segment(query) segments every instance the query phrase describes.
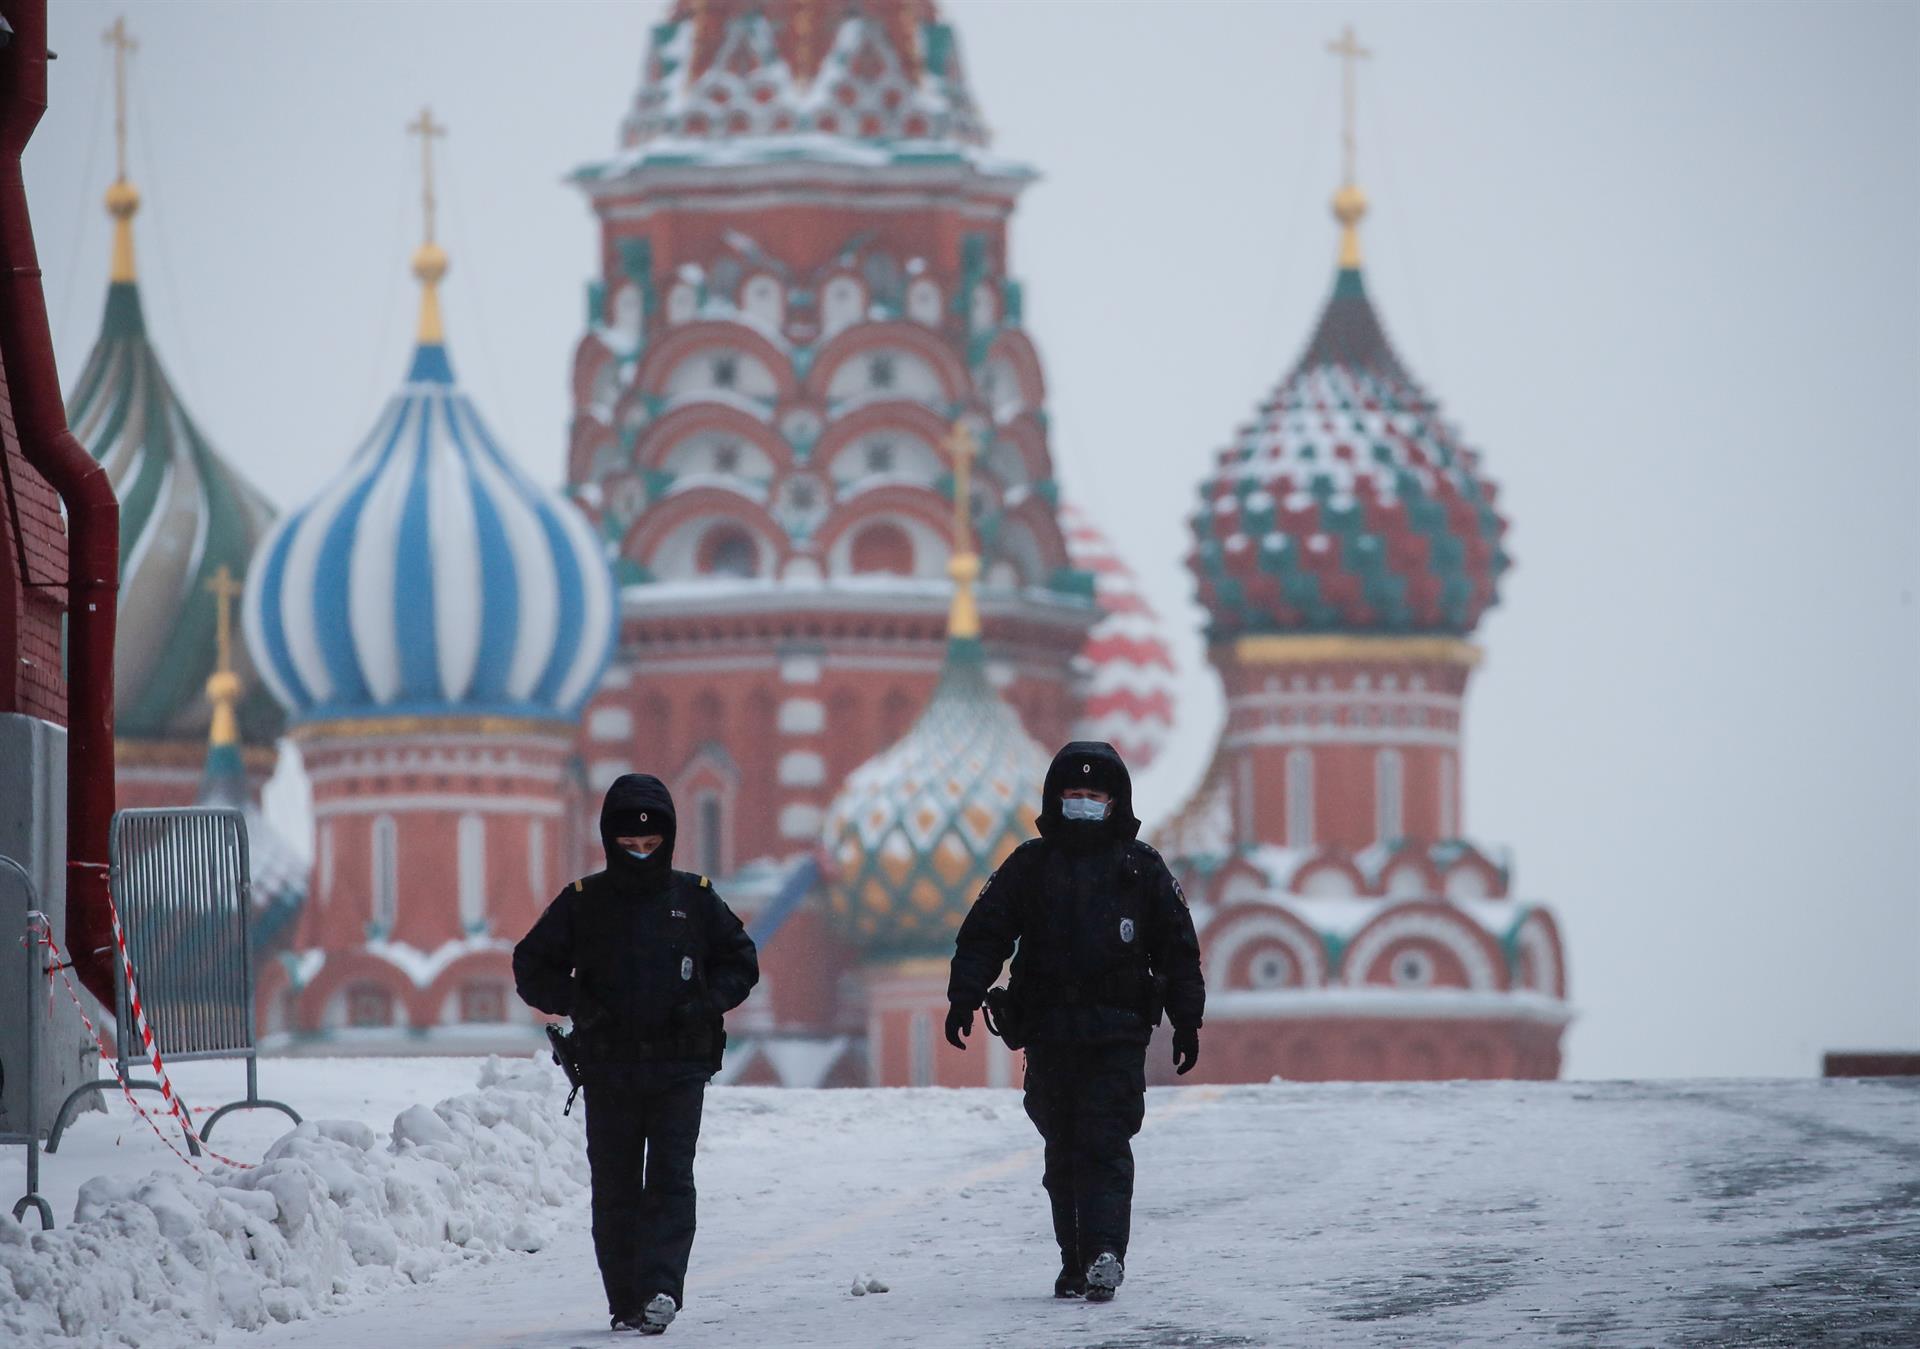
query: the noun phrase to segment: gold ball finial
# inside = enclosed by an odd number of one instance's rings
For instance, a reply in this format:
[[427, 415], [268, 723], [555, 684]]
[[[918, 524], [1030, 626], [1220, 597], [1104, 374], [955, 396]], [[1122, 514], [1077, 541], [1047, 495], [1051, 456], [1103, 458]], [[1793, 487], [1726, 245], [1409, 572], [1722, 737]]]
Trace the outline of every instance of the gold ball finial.
[[1356, 184], [1348, 183], [1337, 190], [1332, 199], [1332, 210], [1337, 221], [1344, 227], [1350, 229], [1357, 227], [1367, 212], [1368, 200], [1364, 191]]
[[117, 221], [127, 221], [136, 213], [141, 203], [141, 196], [137, 188], [125, 179], [118, 179], [108, 187], [104, 197], [104, 204], [110, 215]]
[[414, 252], [412, 260], [412, 272], [418, 280], [429, 285], [436, 285], [443, 279], [449, 268], [448, 253], [435, 242], [425, 242]]
[[239, 674], [229, 670], [221, 670], [211, 675], [206, 684], [206, 696], [210, 702], [217, 704], [237, 701], [242, 691], [243, 686]]

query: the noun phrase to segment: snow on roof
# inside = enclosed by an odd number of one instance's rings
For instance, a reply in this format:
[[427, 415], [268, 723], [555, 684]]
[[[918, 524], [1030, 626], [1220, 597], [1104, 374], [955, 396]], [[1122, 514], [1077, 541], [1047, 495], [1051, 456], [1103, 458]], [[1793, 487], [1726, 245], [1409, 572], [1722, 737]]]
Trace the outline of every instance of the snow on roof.
[[1242, 1018], [1266, 1021], [1294, 1017], [1363, 1017], [1439, 1019], [1516, 1018], [1562, 1027], [1573, 1020], [1577, 1012], [1572, 1003], [1532, 991], [1485, 991], [1443, 988], [1406, 989], [1370, 986], [1299, 989], [1209, 991], [1207, 1013], [1210, 1025]]
[[1025, 182], [1038, 176], [1033, 168], [973, 146], [938, 140], [860, 141], [826, 133], [796, 132], [781, 135], [725, 139], [661, 137], [574, 170], [573, 180], [589, 187], [619, 180], [646, 170], [668, 168], [732, 168], [794, 164], [870, 169], [909, 166], [958, 166], [990, 177]]
[[449, 941], [431, 951], [423, 951], [406, 943], [380, 939], [370, 939], [363, 948], [366, 953], [389, 963], [406, 975], [417, 988], [426, 988], [456, 960], [468, 955], [491, 952], [511, 953], [514, 944], [502, 938], [488, 935], [472, 935]]

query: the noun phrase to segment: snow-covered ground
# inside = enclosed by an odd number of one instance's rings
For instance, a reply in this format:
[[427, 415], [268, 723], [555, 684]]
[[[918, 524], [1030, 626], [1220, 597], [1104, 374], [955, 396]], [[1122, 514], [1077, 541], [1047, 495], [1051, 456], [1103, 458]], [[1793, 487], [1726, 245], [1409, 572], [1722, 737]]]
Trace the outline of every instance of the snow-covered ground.
[[[1057, 1302], [1037, 1142], [1013, 1092], [711, 1090], [699, 1166], [701, 1221], [686, 1309], [667, 1342], [691, 1345], [1150, 1346], [1445, 1344], [1920, 1344], [1920, 1083], [1773, 1081], [1721, 1082], [1275, 1086], [1155, 1090], [1140, 1140], [1135, 1239], [1125, 1288], [1109, 1307]], [[201, 1327], [219, 1324], [222, 1349], [354, 1346], [567, 1346], [611, 1344], [587, 1231], [579, 1114], [559, 1119], [560, 1091], [547, 1071], [496, 1065], [481, 1092], [476, 1060], [270, 1060], [261, 1086], [308, 1115], [370, 1124], [374, 1133], [312, 1129], [280, 1146], [273, 1178], [196, 1180], [123, 1106], [82, 1118], [44, 1174], [64, 1236], [36, 1251], [0, 1218], [0, 1340], [65, 1344], [41, 1314], [63, 1296], [83, 1343], [204, 1344]], [[277, 1115], [223, 1120], [215, 1146], [251, 1162], [286, 1130]], [[177, 1073], [190, 1098], [216, 1103], [235, 1066], [192, 1063]], [[112, 1274], [134, 1239], [169, 1249], [159, 1278]], [[71, 1225], [82, 1179], [136, 1180], [158, 1171], [161, 1182], [90, 1189], [90, 1223]], [[288, 1234], [300, 1176], [312, 1179], [315, 1231]], [[445, 1137], [417, 1112], [393, 1135], [403, 1109], [444, 1098]], [[22, 1152], [0, 1154], [6, 1204], [21, 1192]], [[301, 1319], [235, 1330], [251, 1307]], [[891, 1291], [851, 1297], [856, 1275], [877, 1276]], [[290, 1292], [259, 1297], [262, 1265]], [[540, 1177], [514, 1173], [540, 1155]], [[199, 1225], [238, 1234], [201, 1240]]]

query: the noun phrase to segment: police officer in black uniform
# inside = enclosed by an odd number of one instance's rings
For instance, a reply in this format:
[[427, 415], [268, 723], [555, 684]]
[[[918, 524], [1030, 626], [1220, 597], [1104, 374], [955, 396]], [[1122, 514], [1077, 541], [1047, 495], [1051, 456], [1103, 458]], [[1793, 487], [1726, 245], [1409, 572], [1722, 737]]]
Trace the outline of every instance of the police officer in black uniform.
[[671, 869], [675, 832], [674, 806], [665, 785], [650, 775], [619, 777], [606, 795], [599, 823], [608, 867], [565, 888], [514, 950], [513, 968], [520, 997], [551, 1015], [571, 1016], [586, 1106], [587, 1146], [592, 1178], [592, 1232], [614, 1328], [660, 1335], [684, 1303], [684, 1281], [696, 1224], [693, 1166], [706, 1082], [719, 1067], [725, 1042], [722, 1015], [742, 1002], [758, 980], [757, 952], [741, 923], [703, 876]]
[[1205, 993], [1196, 934], [1180, 888], [1156, 851], [1138, 840], [1128, 770], [1112, 746], [1101, 742], [1072, 742], [1057, 754], [1046, 776], [1038, 838], [1021, 845], [989, 879], [959, 931], [951, 969], [946, 1038], [964, 1051], [975, 1015], [1011, 955], [1011, 985], [988, 1007], [1010, 1048], [1026, 1047], [1025, 1108], [1044, 1140], [1045, 1180], [1062, 1261], [1054, 1296], [1109, 1301], [1122, 1280], [1129, 1235], [1134, 1166], [1130, 1142], [1144, 1119], [1144, 1052], [1163, 1008], [1172, 1021], [1174, 1065], [1182, 1075], [1196, 1064]]

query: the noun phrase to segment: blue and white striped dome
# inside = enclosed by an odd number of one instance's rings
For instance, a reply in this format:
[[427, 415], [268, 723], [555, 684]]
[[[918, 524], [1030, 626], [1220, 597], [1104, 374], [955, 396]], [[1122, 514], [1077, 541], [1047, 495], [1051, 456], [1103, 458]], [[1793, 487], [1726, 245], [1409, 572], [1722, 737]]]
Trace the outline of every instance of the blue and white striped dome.
[[611, 571], [589, 526], [570, 504], [532, 482], [504, 453], [455, 382], [444, 344], [422, 342], [405, 383], [339, 478], [308, 505], [282, 518], [262, 543], [249, 570], [244, 606], [245, 633], [257, 667], [280, 702], [301, 722], [372, 716], [496, 716], [574, 720], [608, 662], [617, 627]]

